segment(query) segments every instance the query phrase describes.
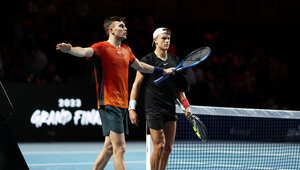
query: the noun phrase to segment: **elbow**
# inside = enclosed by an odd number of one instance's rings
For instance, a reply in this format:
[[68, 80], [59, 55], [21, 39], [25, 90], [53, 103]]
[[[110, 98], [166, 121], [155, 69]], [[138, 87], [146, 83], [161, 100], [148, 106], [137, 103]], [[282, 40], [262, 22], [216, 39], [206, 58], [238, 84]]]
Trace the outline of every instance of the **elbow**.
[[147, 73], [147, 65], [145, 63], [141, 62], [140, 63], [138, 70], [139, 72], [143, 73]]
[[94, 51], [89, 48], [85, 48], [84, 50], [84, 54], [82, 54], [86, 57], [92, 57], [94, 52]]
[[142, 72], [140, 73], [144, 73], [144, 68], [140, 67], [140, 69], [139, 67], [137, 71]]
[[87, 51], [86, 51], [83, 56], [88, 57], [92, 57], [93, 54]]
[[144, 72], [144, 68], [143, 65], [141, 65], [137, 68], [137, 72], [138, 71], [143, 73]]

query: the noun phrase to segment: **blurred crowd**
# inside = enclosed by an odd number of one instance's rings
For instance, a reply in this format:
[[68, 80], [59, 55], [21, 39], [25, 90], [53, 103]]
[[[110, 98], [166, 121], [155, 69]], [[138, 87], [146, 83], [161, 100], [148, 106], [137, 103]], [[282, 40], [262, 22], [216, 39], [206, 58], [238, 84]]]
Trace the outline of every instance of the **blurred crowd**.
[[[298, 90], [292, 62], [279, 57], [276, 47], [271, 48], [273, 39], [257, 34], [258, 30], [244, 26], [225, 24], [202, 23], [201, 21], [164, 21], [154, 13], [136, 10], [126, 13], [126, 25], [128, 29], [128, 38], [124, 43], [130, 46], [137, 58], [141, 59], [145, 55], [153, 51], [152, 42], [152, 33], [157, 27], [164, 26], [169, 27], [172, 32], [170, 52], [175, 54], [182, 58], [189, 52], [198, 47], [205, 46], [212, 47], [213, 53], [209, 58], [198, 66], [184, 71], [191, 82], [191, 91], [187, 93], [191, 104], [220, 106], [283, 109], [300, 109], [296, 101]], [[11, 2], [4, 2], [1, 11], [2, 23], [0, 49], [0, 80], [5, 82], [42, 84], [55, 83], [93, 82], [93, 70], [91, 62], [56, 51], [55, 47], [57, 43], [64, 42], [70, 43], [74, 46], [88, 47], [96, 42], [107, 40], [102, 24], [106, 16], [93, 15], [93, 6], [88, 4], [84, 1], [76, 1], [76, 7], [70, 8], [65, 1], [23, 0], [17, 7]], [[135, 72], [131, 68], [129, 84], [133, 83]]]

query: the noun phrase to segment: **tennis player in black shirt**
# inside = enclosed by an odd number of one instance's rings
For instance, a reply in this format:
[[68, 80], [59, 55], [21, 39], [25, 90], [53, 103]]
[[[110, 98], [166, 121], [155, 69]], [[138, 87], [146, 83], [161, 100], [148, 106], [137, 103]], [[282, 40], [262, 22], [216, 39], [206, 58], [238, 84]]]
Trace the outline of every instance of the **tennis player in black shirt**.
[[[183, 77], [180, 73], [176, 73], [177, 75], [168, 78], [157, 85], [154, 84], [154, 80], [160, 77], [160, 75], [146, 74], [137, 72], [134, 84], [133, 85], [130, 96], [129, 109], [129, 116], [132, 124], [138, 125], [138, 116], [135, 110], [137, 104], [137, 100], [141, 85], [143, 84], [145, 90], [144, 93], [144, 99], [145, 103], [144, 108], [147, 126], [150, 130], [151, 137], [153, 142], [153, 152], [151, 156], [151, 170], [164, 170], [167, 165], [170, 152], [171, 152], [175, 137], [176, 129], [176, 121], [177, 119], [175, 109], [175, 99], [179, 98], [181, 102], [187, 110], [186, 116], [191, 115], [189, 104], [183, 91], [186, 89], [186, 83]], [[142, 58], [141, 61], [154, 66], [158, 66], [162, 68], [167, 68], [176, 67], [179, 63], [178, 57], [167, 52], [170, 45], [171, 31], [167, 28], [157, 28], [153, 34], [153, 43], [156, 46], [155, 51]]]

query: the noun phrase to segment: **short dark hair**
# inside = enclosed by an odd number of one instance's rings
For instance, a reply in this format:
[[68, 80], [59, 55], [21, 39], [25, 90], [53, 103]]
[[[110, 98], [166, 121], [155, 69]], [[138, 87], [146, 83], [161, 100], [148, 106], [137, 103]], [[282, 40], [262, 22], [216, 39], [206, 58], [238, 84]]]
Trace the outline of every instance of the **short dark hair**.
[[105, 32], [107, 36], [109, 36], [109, 32], [108, 31], [109, 27], [111, 26], [114, 21], [123, 22], [125, 23], [125, 17], [111, 16], [112, 17], [108, 17], [104, 22], [104, 26], [103, 24]]

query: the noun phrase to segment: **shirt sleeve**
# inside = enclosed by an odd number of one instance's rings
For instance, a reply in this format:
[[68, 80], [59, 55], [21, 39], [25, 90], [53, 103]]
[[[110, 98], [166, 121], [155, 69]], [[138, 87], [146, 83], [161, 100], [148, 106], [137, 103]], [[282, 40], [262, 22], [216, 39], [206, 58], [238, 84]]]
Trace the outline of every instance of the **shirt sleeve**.
[[[151, 62], [151, 59], [149, 59], [149, 56], [144, 56], [140, 61], [147, 64], [151, 65], [153, 64], [149, 62]], [[148, 75], [148, 73], [141, 73], [144, 75]]]
[[128, 47], [130, 54], [129, 58], [129, 62], [132, 64], [135, 60], [136, 58], [132, 52], [132, 50]]
[[139, 61], [149, 64], [149, 61], [147, 56], [145, 56]]
[[101, 57], [103, 46], [104, 44], [100, 42], [101, 43], [96, 43], [91, 46], [90, 49], [91, 47], [94, 51], [94, 55], [96, 55], [100, 57]]

